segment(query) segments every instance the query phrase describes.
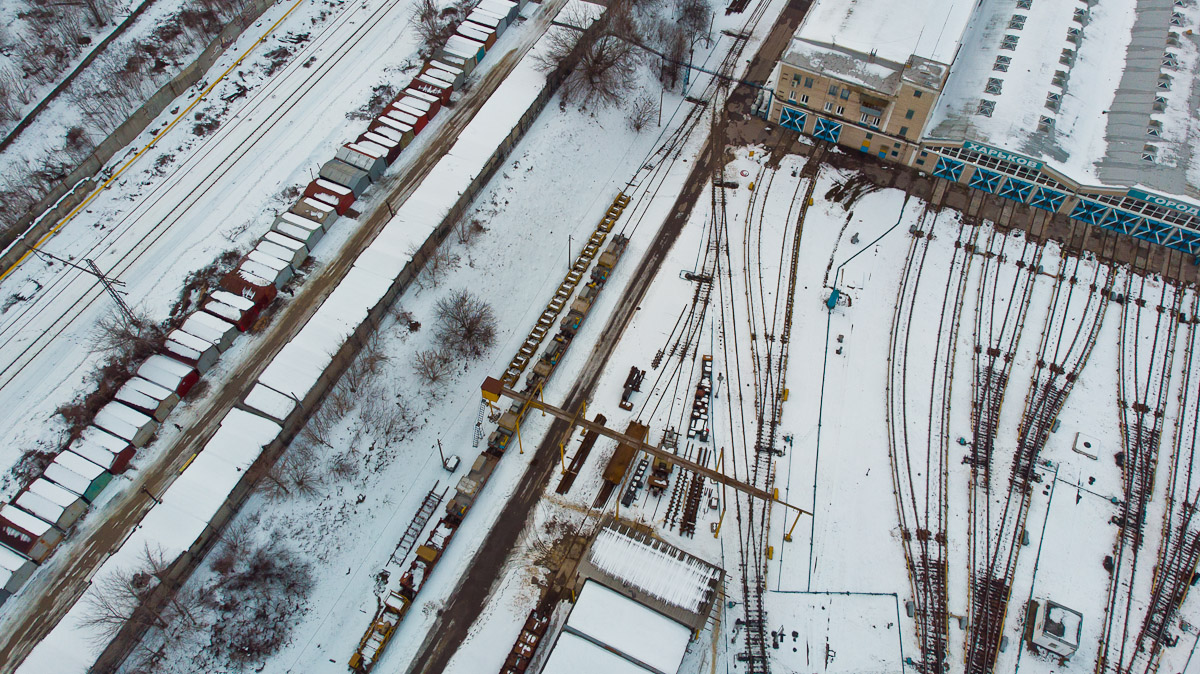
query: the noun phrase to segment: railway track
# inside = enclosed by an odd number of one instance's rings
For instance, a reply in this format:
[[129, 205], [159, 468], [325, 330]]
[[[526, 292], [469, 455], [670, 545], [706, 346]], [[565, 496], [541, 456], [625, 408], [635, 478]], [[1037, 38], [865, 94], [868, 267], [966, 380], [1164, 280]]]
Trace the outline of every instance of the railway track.
[[1063, 260], [1055, 277], [1049, 309], [1039, 339], [1034, 374], [1024, 402], [1016, 449], [1012, 459], [1004, 502], [989, 502], [987, 548], [972, 558], [970, 621], [966, 641], [965, 661], [967, 672], [989, 672], [993, 670], [1002, 638], [1014, 572], [1021, 547], [1017, 540], [1024, 529], [1033, 490], [1036, 461], [1065, 402], [1096, 341], [1109, 300], [1111, 273], [1104, 265], [1093, 263], [1090, 272], [1079, 257]]
[[1161, 543], [1155, 568], [1148, 605], [1134, 647], [1133, 656], [1127, 671], [1150, 674], [1158, 670], [1163, 646], [1172, 639], [1169, 631], [1190, 587], [1200, 559], [1200, 518], [1196, 515], [1200, 503], [1200, 476], [1194, 476], [1194, 471], [1200, 470], [1197, 453], [1197, 439], [1200, 434], [1200, 396], [1196, 388], [1200, 379], [1200, 358], [1195, 350], [1200, 347], [1195, 315], [1200, 306], [1200, 299], [1193, 290], [1188, 303], [1190, 319], [1186, 331], [1180, 400], [1180, 412], [1176, 421]]
[[[302, 51], [295, 56], [281, 77], [273, 79], [243, 108], [209, 140], [177, 167], [171, 176], [161, 182], [135, 207], [111, 225], [103, 237], [82, 251], [70, 251], [75, 259], [96, 259], [107, 277], [117, 278], [139, 262], [202, 198], [214, 194], [213, 190], [308, 93], [329, 75], [382, 20], [399, 5], [395, 0], [390, 0], [370, 10], [358, 3], [340, 15]], [[53, 342], [105, 292], [97, 280], [91, 277], [82, 288], [78, 282], [86, 273], [67, 267], [39, 292], [39, 301], [11, 315], [0, 328], [0, 347], [8, 354], [0, 371], [0, 388], [14, 380]], [[177, 198], [173, 189], [215, 151], [225, 151], [222, 141], [244, 134], [218, 169], [206, 175], [132, 242], [127, 240], [128, 235], [165, 200]], [[314, 67], [304, 68], [303, 64], [310, 56], [331, 45], [332, 53]], [[266, 118], [247, 131], [248, 121], [263, 111], [268, 111]], [[348, 38], [337, 29], [361, 21]], [[299, 84], [292, 82], [297, 72], [305, 73]], [[275, 98], [281, 94], [286, 97], [281, 105]]]
[[[971, 260], [972, 228], [959, 224], [952, 260], [945, 281], [925, 273], [924, 266], [938, 218], [926, 211], [913, 229], [913, 237], [900, 281], [889, 342], [886, 407], [890, 459], [902, 543], [905, 553], [913, 596], [912, 612], [921, 649], [915, 665], [922, 674], [940, 674], [946, 670], [948, 621], [947, 569], [947, 470], [949, 431], [949, 397], [959, 323]], [[917, 314], [918, 298], [940, 308], [940, 315], [929, 320]], [[918, 334], [932, 326], [936, 325], [932, 346], [913, 339], [913, 325], [920, 325]]]
[[1124, 499], [1114, 520], [1119, 530], [1109, 564], [1111, 571], [1106, 611], [1101, 634], [1097, 670], [1100, 674], [1130, 671], [1138, 653], [1132, 639], [1137, 621], [1135, 615], [1140, 608], [1134, 598], [1146, 572], [1139, 554], [1144, 543], [1148, 506], [1153, 495], [1155, 474], [1163, 427], [1176, 335], [1176, 326], [1182, 295], [1169, 284], [1160, 280], [1155, 284], [1146, 276], [1126, 272], [1123, 286], [1125, 298], [1121, 310], [1118, 394], [1123, 451], [1118, 457], [1122, 470]]
[[997, 513], [993, 512], [993, 469], [1000, 460], [994, 452], [999, 426], [1000, 414], [1042, 256], [1042, 246], [1031, 244], [1028, 237], [1013, 238], [1008, 233], [998, 234], [993, 228], [982, 250], [981, 270], [975, 306], [970, 451], [966, 461], [970, 465], [969, 500], [968, 612], [971, 620], [966, 642], [966, 671], [971, 674], [989, 673], [993, 666], [1010, 585], [1009, 579], [993, 577], [991, 566]]

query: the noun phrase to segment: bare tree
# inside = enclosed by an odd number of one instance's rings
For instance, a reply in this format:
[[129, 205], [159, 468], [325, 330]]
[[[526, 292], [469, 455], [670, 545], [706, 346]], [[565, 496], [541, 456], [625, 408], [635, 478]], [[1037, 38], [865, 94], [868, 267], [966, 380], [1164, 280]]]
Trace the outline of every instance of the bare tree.
[[97, 643], [108, 643], [127, 622], [161, 628], [167, 628], [176, 617], [182, 616], [194, 624], [195, 620], [190, 607], [178, 597], [159, 606], [149, 601], [152, 593], [164, 577], [170, 565], [161, 548], [152, 548], [148, 542], [133, 568], [105, 575], [93, 581], [94, 591], [87, 594], [86, 602], [87, 612], [82, 622], [83, 626], [95, 630]]
[[627, 119], [630, 127], [639, 133], [656, 120], [659, 113], [659, 104], [651, 95], [643, 94], [636, 99], [632, 105]]
[[428, 349], [417, 352], [414, 356], [412, 367], [414, 373], [422, 384], [433, 386], [439, 384], [452, 371], [453, 367], [451, 359], [444, 349]]
[[638, 60], [638, 53], [630, 43], [614, 35], [604, 35], [581, 50], [578, 63], [562, 84], [563, 99], [569, 102], [578, 101], [584, 105], [615, 105], [625, 100], [636, 84], [635, 71]]
[[436, 313], [438, 320], [437, 335], [446, 349], [465, 357], [479, 357], [494, 344], [496, 337], [497, 319], [491, 306], [466, 289], [451, 292], [436, 303]]
[[676, 22], [686, 36], [703, 37], [706, 41], [710, 40], [709, 29], [711, 24], [712, 12], [710, 4], [705, 0], [676, 0], [675, 7], [675, 14]]
[[93, 346], [95, 350], [117, 358], [134, 361], [141, 360], [157, 352], [165, 342], [166, 332], [161, 324], [155, 322], [143, 311], [137, 311], [127, 314], [114, 307], [98, 321], [93, 333]]

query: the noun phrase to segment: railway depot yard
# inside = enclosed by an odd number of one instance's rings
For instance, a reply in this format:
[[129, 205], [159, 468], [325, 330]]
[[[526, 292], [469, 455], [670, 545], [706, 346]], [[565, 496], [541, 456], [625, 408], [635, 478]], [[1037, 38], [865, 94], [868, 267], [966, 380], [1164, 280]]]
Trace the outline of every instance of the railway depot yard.
[[[990, 187], [882, 164], [798, 123], [771, 105], [779, 61], [811, 6], [809, 2], [643, 3], [632, 11], [622, 3], [485, 0], [448, 11], [458, 29], [428, 54], [412, 4], [359, 2], [293, 15], [313, 28], [276, 72], [250, 65], [197, 109], [219, 122], [204, 134], [169, 135], [0, 285], [9, 302], [0, 318], [1, 465], [27, 464], [38, 449], [55, 461], [5, 485], [0, 554], [0, 672], [288, 672], [713, 673], [1186, 672], [1194, 670], [1200, 612], [1189, 592], [1200, 558], [1200, 488], [1191, 480], [1200, 410], [1195, 259], [1135, 228], [1131, 236]], [[170, 339], [137, 356], [131, 382], [79, 432], [62, 408], [95, 388], [96, 329], [121, 307], [163, 322], [184, 293]], [[631, 56], [616, 100], [581, 96], [577, 43], [607, 54], [632, 23], [657, 27], [687, 20], [708, 26], [671, 47], [681, 79], [664, 85], [670, 53]]]

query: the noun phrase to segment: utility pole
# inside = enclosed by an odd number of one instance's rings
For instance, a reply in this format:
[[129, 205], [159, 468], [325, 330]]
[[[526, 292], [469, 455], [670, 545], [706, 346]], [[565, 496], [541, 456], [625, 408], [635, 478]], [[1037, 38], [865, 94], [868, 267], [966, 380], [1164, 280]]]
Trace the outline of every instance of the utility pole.
[[568, 234], [568, 244], [567, 248], [568, 258], [568, 271], [570, 270], [572, 265], [571, 246], [573, 238], [571, 234]]
[[132, 310], [125, 301], [119, 288], [125, 285], [124, 282], [106, 276], [91, 259], [84, 259], [85, 267], [39, 249], [35, 248], [31, 251], [40, 256], [78, 270], [97, 278], [107, 293], [111, 297], [126, 320], [132, 325], [136, 325], [137, 321]]

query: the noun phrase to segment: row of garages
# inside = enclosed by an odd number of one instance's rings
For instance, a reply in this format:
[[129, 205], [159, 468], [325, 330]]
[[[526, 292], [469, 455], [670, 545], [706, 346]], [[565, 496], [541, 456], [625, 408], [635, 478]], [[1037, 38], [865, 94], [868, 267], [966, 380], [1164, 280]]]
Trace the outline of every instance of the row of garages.
[[[199, 550], [212, 533], [212, 519], [229, 508], [236, 489], [242, 488], [247, 468], [279, 437], [285, 425], [297, 423], [300, 407], [337, 369], [333, 362], [357, 338], [369, 333], [411, 275], [412, 252], [445, 238], [447, 214], [471, 198], [495, 161], [498, 146], [508, 148], [527, 111], [546, 86], [545, 75], [537, 70], [531, 51], [488, 100], [430, 172], [296, 336], [267, 365], [255, 386], [222, 422], [218, 431], [186, 466], [121, 547], [98, 569], [95, 578], [133, 568], [139, 553], [148, 547], [161, 550], [166, 561], [179, 561]], [[204, 318], [193, 324], [217, 353], [229, 346], [238, 329], [252, 330], [259, 316], [330, 224], [386, 169], [386, 155], [379, 157], [384, 167], [371, 166], [352, 153], [370, 157], [369, 137], [344, 146], [288, 212], [278, 216], [267, 234], [184, 325], [206, 313], [233, 327], [233, 332], [215, 330], [221, 325]], [[18, 672], [87, 672], [108, 644], [98, 644], [82, 624], [94, 583], [23, 662]], [[144, 406], [135, 411], [125, 400], [113, 401], [143, 416], [134, 418], [118, 407], [106, 408], [95, 424], [62, 455], [73, 455], [101, 437], [114, 450], [125, 452], [124, 465], [153, 435], [160, 420], [150, 413], [149, 400], [138, 399]], [[174, 351], [152, 357], [138, 371], [139, 377], [153, 376], [164, 396], [153, 411], [163, 418], [211, 364], [208, 352], [180, 342], [197, 353]], [[82, 503], [64, 504], [70, 515], [53, 523], [38, 517], [46, 526], [30, 527], [42, 535], [38, 551], [43, 560], [87, 505], [121, 469], [116, 461], [107, 469], [99, 467]], [[11, 550], [0, 551], [0, 567], [25, 565], [13, 578], [27, 579], [33, 568], [31, 560]], [[504, 7], [506, 16], [515, 17], [520, 5], [503, 0], [485, 0], [480, 6]], [[450, 60], [449, 45], [434, 61]], [[484, 54], [476, 50], [471, 60], [471, 69]], [[102, 421], [129, 439], [98, 426]], [[110, 412], [125, 423], [109, 423]], [[412, 93], [410, 88], [389, 109]], [[475, 48], [452, 38], [454, 45]]]

